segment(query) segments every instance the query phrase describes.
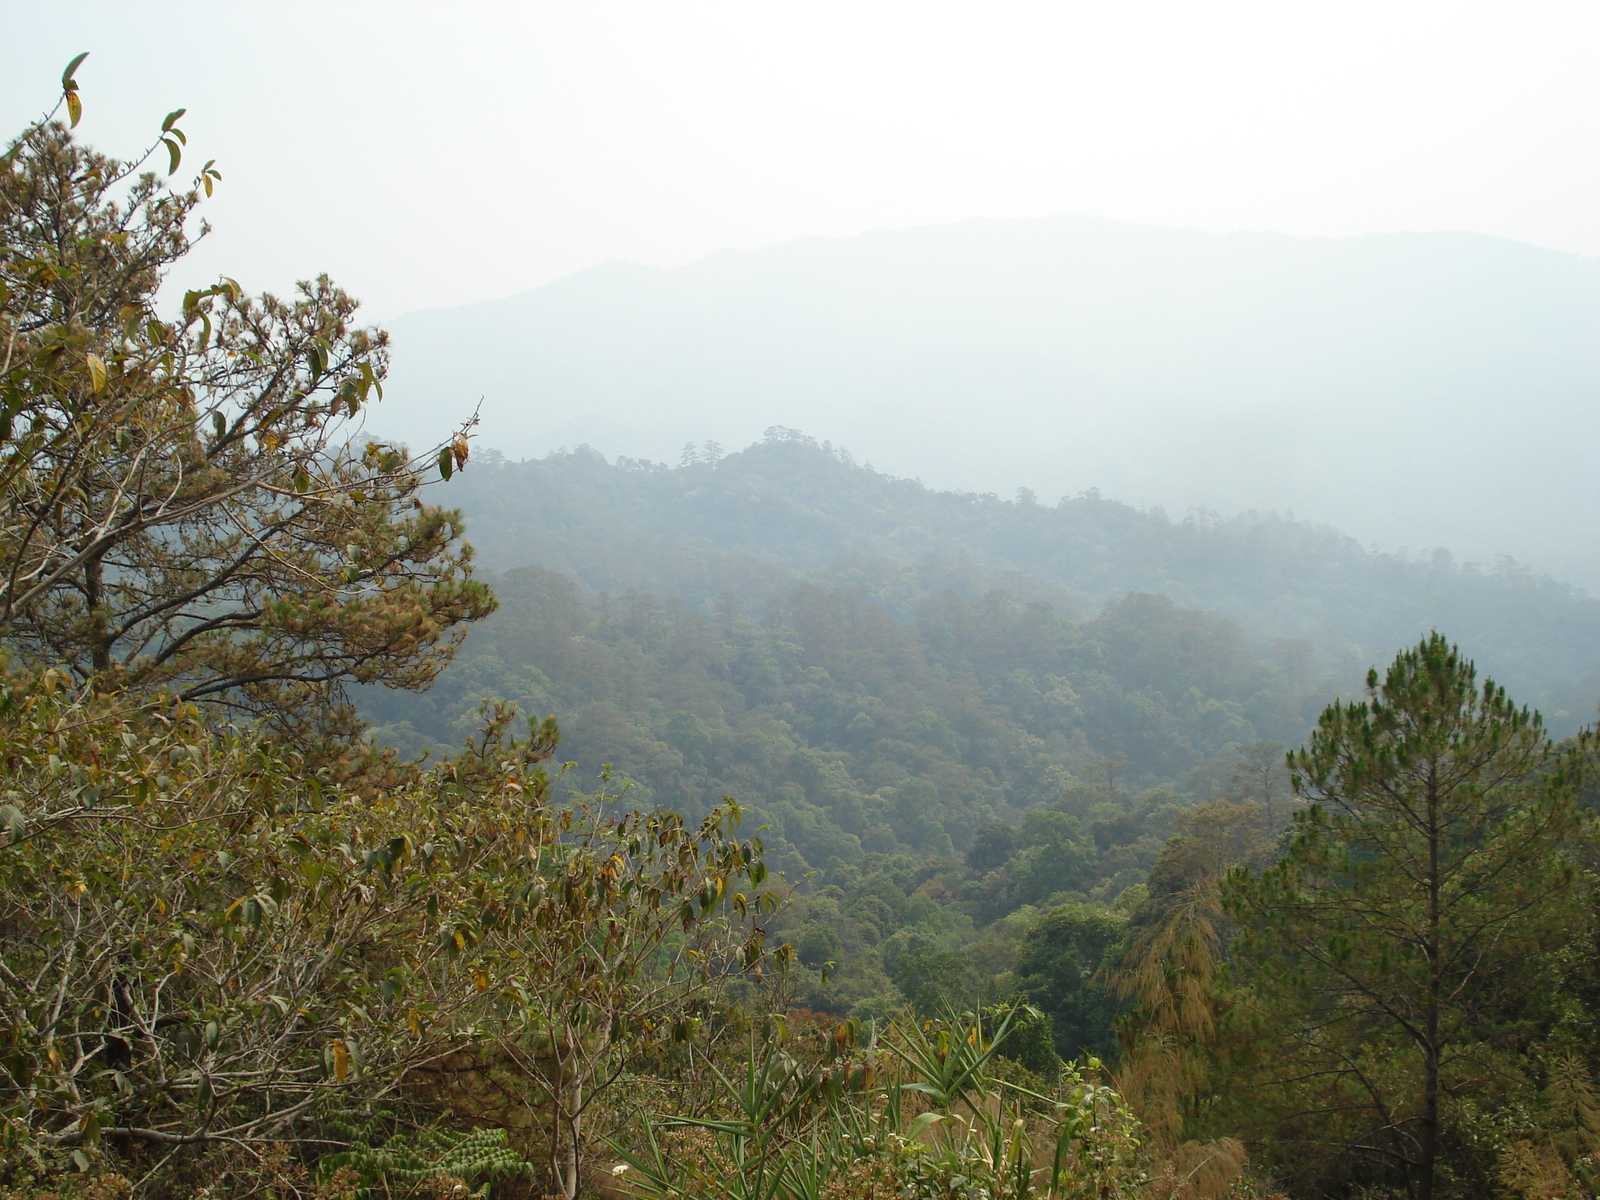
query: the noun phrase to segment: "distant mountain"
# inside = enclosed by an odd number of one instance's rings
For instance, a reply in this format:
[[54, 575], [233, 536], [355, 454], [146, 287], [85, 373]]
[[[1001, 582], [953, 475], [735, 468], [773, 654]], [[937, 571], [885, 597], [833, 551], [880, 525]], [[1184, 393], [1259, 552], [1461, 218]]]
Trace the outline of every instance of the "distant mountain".
[[[463, 509], [481, 564], [501, 575], [529, 565], [560, 573], [592, 598], [607, 592], [619, 606], [630, 588], [708, 616], [729, 604], [754, 618], [780, 622], [795, 585], [810, 583], [858, 596], [902, 623], [917, 622], [952, 595], [971, 605], [1047, 603], [1065, 621], [1085, 620], [1132, 592], [1165, 594], [1179, 605], [1232, 618], [1253, 652], [1298, 679], [1329, 678], [1339, 691], [1357, 694], [1367, 665], [1385, 663], [1434, 628], [1453, 638], [1519, 701], [1541, 707], [1558, 735], [1592, 721], [1600, 694], [1600, 602], [1552, 580], [1504, 566], [1487, 571], [1456, 563], [1443, 551], [1419, 557], [1374, 553], [1330, 528], [1268, 516], [1176, 519], [1092, 495], [1051, 504], [932, 489], [870, 469], [791, 430], [775, 430], [763, 442], [731, 455], [670, 467], [583, 450], [517, 463], [486, 452], [437, 496]], [[494, 628], [542, 622], [540, 614], [509, 597]], [[1271, 735], [1293, 741], [1299, 729]]]
[[1503, 553], [1600, 593], [1600, 471], [1600, 262], [1479, 235], [1445, 233], [1306, 240], [1268, 234], [1215, 235], [1077, 218], [976, 222], [838, 239], [803, 239], [754, 253], [726, 252], [671, 270], [609, 262], [507, 300], [404, 316], [392, 323], [396, 360], [380, 430], [423, 442], [482, 397], [484, 442], [519, 456], [587, 443], [613, 454], [675, 461], [685, 441], [747, 444], [769, 425], [795, 426], [831, 439], [881, 468], [938, 485], [1008, 495], [1026, 485], [1048, 502], [1093, 488], [1135, 505], [1220, 511], [1274, 510], [1333, 524], [1385, 549], [1444, 547], [1487, 566]]

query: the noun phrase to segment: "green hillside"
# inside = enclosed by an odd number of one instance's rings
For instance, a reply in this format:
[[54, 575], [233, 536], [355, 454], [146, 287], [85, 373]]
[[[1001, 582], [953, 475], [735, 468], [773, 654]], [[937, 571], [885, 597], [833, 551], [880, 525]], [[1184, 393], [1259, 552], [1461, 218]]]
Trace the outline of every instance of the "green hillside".
[[[744, 804], [791, 880], [817, 872], [783, 922], [809, 962], [839, 964], [829, 985], [814, 977], [810, 1003], [843, 1011], [887, 1011], [911, 997], [933, 1004], [941, 986], [1000, 995], [1015, 987], [1018, 956], [1042, 912], [1085, 903], [1086, 921], [1136, 911], [1163, 845], [1204, 801], [1267, 803], [1220, 813], [1226, 838], [1269, 845], [1286, 817], [1280, 747], [1298, 744], [1335, 694], [1357, 695], [1366, 666], [1436, 626], [1477, 650], [1485, 670], [1553, 709], [1556, 728], [1576, 726], [1593, 708], [1600, 651], [1600, 604], [1547, 579], [1371, 553], [1333, 531], [1274, 517], [1173, 519], [1089, 495], [1052, 505], [930, 490], [877, 472], [789, 430], [739, 453], [688, 455], [679, 467], [604, 458], [588, 449], [517, 464], [490, 455], [450, 486], [502, 602], [428, 693], [366, 692], [364, 705], [380, 739], [412, 752], [460, 745], [490, 697], [560, 720], [568, 790], [589, 789], [604, 769], [631, 785], [631, 802], [700, 816], [726, 795]], [[1082, 1037], [1105, 1040], [1108, 1008]]]
[[904, 621], [946, 587], [973, 601], [997, 586], [1023, 601], [1048, 600], [1064, 618], [1091, 613], [1131, 592], [1160, 592], [1178, 604], [1232, 617], [1254, 653], [1313, 657], [1306, 670], [1350, 676], [1437, 627], [1472, 647], [1480, 664], [1565, 730], [1588, 721], [1600, 696], [1600, 602], [1505, 562], [1487, 570], [1437, 552], [1421, 558], [1370, 551], [1337, 531], [1273, 514], [1167, 516], [1086, 493], [1051, 504], [1022, 491], [1013, 499], [944, 491], [886, 475], [791, 430], [774, 429], [763, 442], [724, 457], [709, 446], [675, 466], [604, 457], [586, 448], [514, 464], [490, 454], [449, 487], [448, 502], [463, 507], [480, 563], [498, 573], [533, 564], [567, 575], [589, 596], [634, 588], [705, 613], [727, 591], [751, 614], [801, 581], [856, 590]]

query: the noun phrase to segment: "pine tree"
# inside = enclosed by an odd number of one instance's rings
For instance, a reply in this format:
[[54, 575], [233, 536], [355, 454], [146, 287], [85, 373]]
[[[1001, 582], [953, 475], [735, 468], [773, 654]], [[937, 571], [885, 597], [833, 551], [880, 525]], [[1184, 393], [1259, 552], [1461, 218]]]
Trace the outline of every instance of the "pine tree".
[[127, 164], [78, 144], [71, 130], [81, 110], [74, 73], [82, 55], [63, 76], [64, 122], [47, 114], [0, 154], [0, 644], [25, 661], [65, 667], [100, 692], [163, 690], [263, 719], [288, 734], [326, 741], [357, 726], [343, 689], [350, 682], [424, 688], [448, 660], [463, 623], [493, 610], [493, 595], [472, 576], [458, 514], [423, 502], [420, 488], [433, 469], [448, 478], [468, 457], [465, 429], [419, 461], [400, 448], [362, 436], [362, 414], [381, 394], [388, 353], [386, 334], [354, 325], [355, 302], [324, 277], [302, 285], [295, 299], [249, 298], [232, 279], [184, 295], [178, 316], [164, 320], [156, 301], [164, 277], [205, 231], [195, 214], [221, 174], [208, 162], [188, 187], [176, 187], [147, 167], [154, 154], [175, 174], [182, 158], [181, 110], [169, 115], [147, 152]]
[[1370, 700], [1329, 706], [1306, 748], [1292, 755], [1296, 792], [1312, 805], [1298, 816], [1286, 858], [1257, 877], [1242, 869], [1229, 875], [1227, 905], [1242, 925], [1239, 968], [1256, 1024], [1231, 1080], [1267, 1118], [1262, 1127], [1297, 1173], [1403, 1185], [1418, 1200], [1437, 1195], [1442, 1164], [1454, 1180], [1487, 1166], [1467, 1162], [1452, 1125], [1463, 1103], [1489, 1100], [1515, 1083], [1518, 1059], [1505, 1050], [1536, 1035], [1548, 990], [1547, 955], [1583, 927], [1582, 900], [1568, 852], [1582, 829], [1576, 794], [1582, 747], [1553, 748], [1536, 714], [1514, 704], [1437, 633], [1397, 657], [1382, 681], [1369, 672]]

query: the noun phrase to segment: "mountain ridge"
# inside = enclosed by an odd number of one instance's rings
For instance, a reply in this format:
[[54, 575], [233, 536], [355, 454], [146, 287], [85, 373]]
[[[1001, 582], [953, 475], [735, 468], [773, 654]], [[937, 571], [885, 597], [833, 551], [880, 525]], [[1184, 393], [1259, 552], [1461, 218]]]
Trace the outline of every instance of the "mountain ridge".
[[1600, 600], [1506, 562], [1482, 568], [1439, 551], [1420, 556], [1377, 552], [1326, 526], [1262, 513], [1228, 518], [1196, 511], [1174, 520], [1159, 509], [1140, 510], [1091, 492], [1048, 506], [1024, 491], [1016, 499], [940, 490], [886, 474], [791, 429], [773, 429], [763, 441], [731, 454], [698, 453], [675, 467], [633, 459], [610, 460], [588, 448], [515, 463], [485, 452], [441, 498], [462, 509], [481, 565], [497, 575], [532, 565], [562, 574], [592, 595], [638, 591], [711, 613], [729, 592], [753, 612], [802, 582], [859, 591], [899, 620], [910, 621], [951, 587], [973, 603], [997, 588], [1024, 602], [1044, 601], [1072, 619], [1136, 593], [1161, 593], [1180, 605], [1233, 619], [1260, 653], [1271, 653], [1274, 640], [1293, 641], [1346, 680], [1435, 628], [1446, 632], [1518, 697], [1544, 708], [1562, 733], [1590, 720], [1600, 691]]
[[434, 435], [439, 397], [481, 394], [484, 440], [518, 456], [586, 443], [632, 457], [671, 458], [686, 440], [746, 444], [774, 424], [820, 432], [894, 473], [968, 490], [1074, 495], [1090, 487], [1129, 500], [1225, 512], [1290, 509], [1388, 547], [1431, 545], [1487, 562], [1504, 553], [1593, 589], [1600, 586], [1600, 554], [1590, 533], [1600, 515], [1600, 487], [1585, 453], [1600, 427], [1600, 262], [1479, 234], [1374, 234], [1352, 239], [1298, 239], [1276, 234], [1208, 234], [1080, 218], [1035, 218], [797, 240], [761, 251], [724, 251], [679, 268], [606, 263], [507, 299], [402, 317], [392, 324], [396, 355], [381, 431], [424, 442]]

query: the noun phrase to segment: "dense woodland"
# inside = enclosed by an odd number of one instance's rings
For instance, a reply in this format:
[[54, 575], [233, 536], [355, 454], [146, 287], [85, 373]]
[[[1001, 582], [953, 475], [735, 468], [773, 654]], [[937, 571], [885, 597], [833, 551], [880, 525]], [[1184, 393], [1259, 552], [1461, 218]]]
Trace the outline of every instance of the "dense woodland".
[[63, 74], [60, 102], [0, 156], [0, 1189], [3, 1200], [238, 1197], [723, 1197], [732, 1200], [1318, 1197], [1592, 1197], [1600, 1193], [1600, 913], [1596, 885], [1595, 602], [1546, 579], [1373, 552], [1285, 518], [1170, 519], [1088, 495], [1053, 505], [928, 491], [782, 429], [738, 455], [691, 449], [675, 469], [575, 452], [521, 465], [474, 453], [467, 424], [423, 452], [374, 437], [390, 345], [326, 277], [285, 298], [249, 295], [232, 279], [156, 303], [222, 174], [208, 161], [186, 186], [180, 110], [131, 164], [78, 143], [80, 55]]
[[[906, 574], [930, 599], [920, 618], [903, 623], [861, 589], [800, 584], [748, 619], [729, 593], [709, 617], [637, 592], [583, 602], [570, 580], [529, 567], [508, 573], [496, 585], [502, 609], [426, 694], [371, 697], [368, 709], [398, 719], [375, 731], [413, 746], [419, 726], [447, 743], [471, 733], [482, 697], [513, 700], [526, 711], [559, 715], [562, 758], [574, 764], [560, 783], [582, 791], [604, 767], [631, 786], [628, 802], [699, 816], [726, 796], [737, 796], [764, 832], [769, 861], [795, 880], [817, 870], [790, 911], [807, 965], [837, 960], [832, 983], [811, 993], [810, 1004], [858, 1016], [887, 1015], [906, 1003], [891, 979], [923, 997], [925, 1006], [1006, 996], [1013, 944], [1041, 906], [1071, 901], [1112, 905], [1138, 894], [1177, 817], [1198, 799], [1263, 797], [1286, 821], [1288, 788], [1279, 740], [1299, 739], [1325, 697], [1301, 656], [1284, 664], [1256, 658], [1232, 622], [1178, 607], [1159, 595], [1131, 595], [1092, 620], [1066, 621], [1047, 600], [1024, 604], [997, 590], [967, 602], [929, 570]], [[1003, 917], [1007, 936], [995, 931], [955, 977], [949, 959]], [[1247, 762], [1272, 764], [1261, 787], [1245, 786]], [[913, 978], [918, 971], [945, 977], [939, 988]]]
[[536, 564], [566, 574], [592, 595], [638, 590], [709, 614], [723, 591], [733, 593], [753, 619], [770, 599], [802, 581], [863, 591], [905, 621], [948, 588], [974, 602], [996, 587], [1023, 601], [1047, 600], [1066, 618], [1090, 615], [1131, 592], [1161, 593], [1179, 605], [1234, 618], [1255, 653], [1272, 658], [1275, 638], [1306, 643], [1317, 669], [1333, 671], [1341, 685], [1359, 685], [1366, 667], [1440, 627], [1473, 648], [1477, 661], [1567, 734], [1592, 718], [1600, 683], [1600, 601], [1506, 561], [1457, 564], [1446, 550], [1370, 549], [1335, 531], [1280, 514], [1141, 511], [1091, 492], [1051, 501], [1020, 490], [1015, 499], [938, 490], [881, 474], [836, 448], [780, 427], [759, 444], [725, 456], [717, 446], [687, 446], [678, 465], [607, 459], [586, 448], [513, 464], [485, 451], [450, 496], [468, 517], [480, 566], [495, 572]]

